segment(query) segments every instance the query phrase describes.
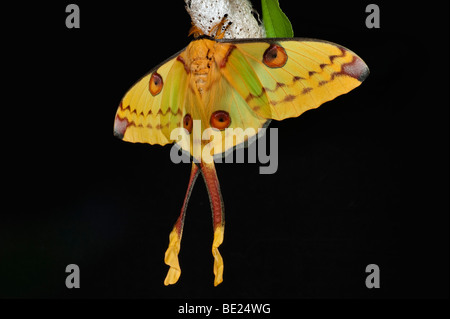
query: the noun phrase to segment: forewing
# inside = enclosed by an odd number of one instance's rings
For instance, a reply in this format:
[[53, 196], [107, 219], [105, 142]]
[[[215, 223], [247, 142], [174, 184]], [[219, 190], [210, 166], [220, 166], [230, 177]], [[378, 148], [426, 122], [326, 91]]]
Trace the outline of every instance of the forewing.
[[165, 145], [174, 141], [170, 139], [170, 133], [173, 128], [182, 126], [182, 120], [185, 94], [187, 87], [187, 75], [181, 62], [177, 60], [179, 53], [152, 70], [142, 78], [126, 93], [121, 102], [116, 114], [114, 126], [114, 134], [118, 137], [125, 141], [137, 143], [144, 143]]
[[[228, 57], [229, 62], [235, 56], [242, 61], [242, 55], [257, 76], [262, 88], [260, 92], [250, 91], [246, 92], [237, 86], [235, 87], [256, 113], [263, 117], [268, 117], [277, 120], [298, 116], [309, 109], [317, 108], [322, 104], [350, 91], [360, 85], [369, 74], [369, 69], [362, 59], [351, 51], [337, 44], [319, 40], [296, 38], [290, 39], [273, 39], [237, 40], [229, 42], [237, 48]], [[231, 83], [238, 83], [238, 81], [231, 81]]]

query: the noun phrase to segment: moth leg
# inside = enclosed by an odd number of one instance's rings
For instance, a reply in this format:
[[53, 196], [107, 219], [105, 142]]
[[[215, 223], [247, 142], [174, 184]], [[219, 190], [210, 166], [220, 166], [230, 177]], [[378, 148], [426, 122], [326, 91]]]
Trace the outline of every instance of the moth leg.
[[205, 181], [207, 188], [212, 211], [214, 235], [212, 247], [212, 253], [214, 257], [214, 276], [215, 274], [214, 287], [223, 282], [223, 268], [224, 270], [223, 260], [218, 248], [222, 244], [224, 237], [224, 227], [225, 223], [224, 218], [224, 207], [220, 187], [213, 161], [211, 164], [201, 162], [200, 166], [201, 166], [202, 175]]
[[170, 268], [165, 279], [164, 283], [167, 287], [167, 285], [175, 284], [178, 280], [181, 274], [181, 269], [179, 265], [178, 255], [180, 250], [180, 247], [184, 224], [185, 214], [186, 214], [187, 206], [192, 190], [196, 180], [199, 173], [199, 168], [193, 161], [188, 187], [183, 204], [180, 215], [175, 224], [169, 236], [169, 246], [165, 253], [165, 263], [170, 266]]

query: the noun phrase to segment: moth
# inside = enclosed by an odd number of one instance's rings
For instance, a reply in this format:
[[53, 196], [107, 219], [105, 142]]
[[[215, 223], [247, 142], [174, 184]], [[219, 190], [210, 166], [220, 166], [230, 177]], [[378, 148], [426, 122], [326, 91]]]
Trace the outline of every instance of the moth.
[[[250, 127], [256, 136], [259, 128], [267, 127], [271, 120], [281, 120], [298, 116], [358, 87], [368, 76], [369, 69], [362, 59], [347, 48], [327, 41], [303, 38], [223, 39], [228, 25], [226, 15], [207, 35], [194, 26], [191, 30], [195, 38], [187, 47], [154, 68], [132, 86], [121, 101], [115, 117], [114, 135], [127, 142], [165, 145], [173, 142], [192, 156], [192, 166], [188, 187], [179, 216], [169, 236], [169, 246], [165, 254], [165, 263], [170, 266], [164, 284], [169, 285], [177, 282], [181, 274], [178, 257], [188, 201], [195, 182], [199, 174], [203, 176], [208, 192], [212, 210], [214, 235], [212, 249], [214, 263], [215, 287], [223, 281], [224, 263], [218, 248], [224, 240], [224, 207], [218, 179], [213, 161], [206, 161], [193, 150], [199, 148], [212, 156], [217, 156], [248, 141], [252, 136], [243, 133]], [[216, 135], [212, 141], [206, 141], [193, 137], [194, 123], [200, 123], [199, 131], [212, 130]], [[177, 129], [191, 143], [180, 143], [180, 137], [170, 133]], [[236, 129], [231, 144], [225, 141], [230, 128]]]

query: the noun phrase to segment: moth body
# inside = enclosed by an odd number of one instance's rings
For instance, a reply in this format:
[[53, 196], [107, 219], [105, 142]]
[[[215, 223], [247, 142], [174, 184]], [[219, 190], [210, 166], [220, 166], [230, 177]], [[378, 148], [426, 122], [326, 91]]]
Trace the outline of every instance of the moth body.
[[227, 55], [232, 45], [228, 44], [220, 43], [211, 39], [203, 38], [191, 42], [184, 52], [180, 55], [181, 59], [185, 65], [185, 70], [187, 70], [190, 84], [191, 87], [196, 89], [196, 90], [203, 98], [205, 92], [211, 89], [212, 86], [217, 83], [221, 75], [219, 72], [221, 65], [225, 65]]
[[208, 40], [197, 40], [199, 41], [194, 41], [190, 44], [186, 53], [187, 57], [187, 61], [192, 61], [188, 67], [190, 71], [192, 79], [191, 80], [198, 91], [201, 94], [208, 89], [208, 81], [210, 76], [214, 61], [214, 41]]

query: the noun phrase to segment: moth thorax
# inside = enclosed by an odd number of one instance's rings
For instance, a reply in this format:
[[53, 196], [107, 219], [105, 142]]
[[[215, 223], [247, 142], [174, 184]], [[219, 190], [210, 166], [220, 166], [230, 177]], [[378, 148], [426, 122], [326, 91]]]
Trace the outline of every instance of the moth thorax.
[[200, 94], [206, 89], [207, 89], [208, 83], [208, 79], [210, 74], [211, 66], [211, 62], [213, 62], [209, 59], [208, 58], [204, 59], [198, 59], [192, 62], [191, 67], [191, 74], [193, 74], [194, 80], [197, 88]]

